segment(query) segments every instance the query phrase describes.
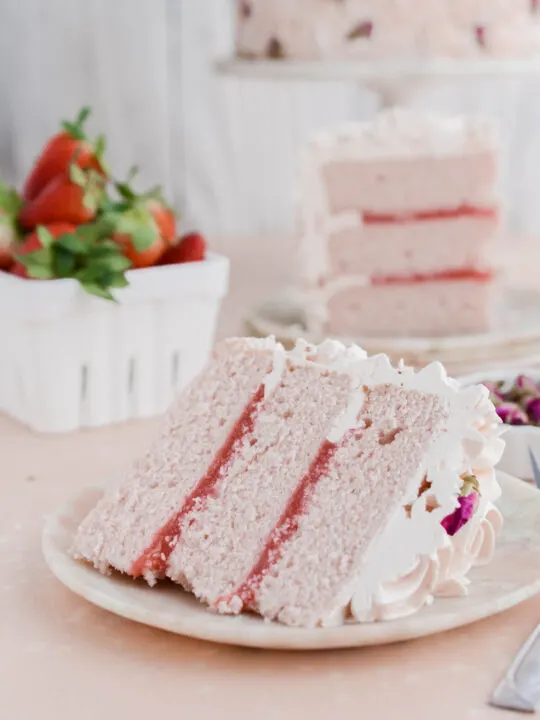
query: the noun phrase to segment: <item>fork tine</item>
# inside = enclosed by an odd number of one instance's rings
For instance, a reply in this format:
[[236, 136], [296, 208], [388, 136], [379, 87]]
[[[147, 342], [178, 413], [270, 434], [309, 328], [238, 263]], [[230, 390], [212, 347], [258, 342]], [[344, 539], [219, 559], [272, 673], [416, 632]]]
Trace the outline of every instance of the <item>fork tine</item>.
[[529, 455], [533, 471], [534, 479], [536, 485], [540, 490], [540, 468], [531, 447], [529, 447]]

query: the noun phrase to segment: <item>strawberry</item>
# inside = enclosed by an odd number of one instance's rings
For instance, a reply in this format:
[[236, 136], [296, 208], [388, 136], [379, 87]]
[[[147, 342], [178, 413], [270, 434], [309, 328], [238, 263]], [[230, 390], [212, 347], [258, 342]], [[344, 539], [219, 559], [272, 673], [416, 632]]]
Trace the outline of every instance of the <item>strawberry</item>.
[[92, 169], [105, 177], [107, 173], [103, 157], [105, 146], [105, 140], [101, 135], [94, 144], [90, 143], [85, 134], [83, 128], [85, 122], [90, 113], [90, 109], [86, 107], [81, 110], [74, 123], [62, 123], [63, 130], [50, 139], [41, 152], [24, 186], [22, 195], [26, 202], [34, 200], [55, 176], [67, 173], [69, 166], [73, 163], [84, 169]]
[[172, 245], [175, 241], [177, 236], [176, 229], [176, 220], [174, 212], [166, 203], [159, 187], [154, 188], [142, 194], [136, 194], [130, 186], [130, 183], [137, 173], [137, 168], [132, 168], [129, 173], [128, 178], [124, 183], [116, 183], [116, 188], [121, 198], [121, 201], [128, 209], [135, 208], [142, 212], [145, 211], [152, 219], [160, 235], [168, 245]]
[[[75, 230], [75, 226], [71, 224], [62, 222], [58, 223], [52, 223], [45, 227], [41, 227], [25, 237], [25, 238], [17, 250], [15, 263], [11, 269], [11, 273], [23, 278], [38, 277], [39, 273], [36, 275], [31, 274], [29, 270], [22, 260], [24, 256], [37, 251], [43, 250], [49, 241], [49, 236], [53, 241], [66, 234], [71, 233]], [[39, 279], [49, 279], [53, 276], [47, 272], [40, 274], [48, 276]]]
[[134, 268], [140, 268], [149, 267], [157, 264], [159, 260], [168, 247], [164, 239], [157, 233], [153, 238], [150, 245], [147, 243], [137, 244], [132, 235], [128, 234], [114, 233], [111, 238], [118, 244], [126, 258], [128, 258]]
[[94, 170], [83, 170], [74, 164], [69, 167], [69, 173], [55, 176], [50, 181], [33, 200], [27, 203], [19, 213], [19, 222], [22, 227], [30, 230], [39, 225], [45, 225], [58, 222], [66, 222], [76, 225], [85, 223], [95, 218], [104, 188], [104, 179]]
[[130, 183], [137, 171], [134, 167], [130, 172], [127, 181], [115, 185], [120, 197], [118, 201], [106, 199], [100, 205], [102, 217], [114, 227], [112, 237], [122, 249], [123, 253], [132, 263], [136, 269], [155, 265], [176, 237], [176, 220], [173, 212], [165, 203], [158, 189], [154, 189], [144, 194], [137, 194], [130, 188]]
[[16, 219], [21, 205], [20, 197], [16, 191], [0, 182], [0, 269], [8, 269], [11, 265], [13, 261], [13, 249], [18, 241], [18, 231]]
[[165, 203], [157, 194], [155, 197], [150, 197], [145, 201], [144, 205], [151, 214], [158, 227], [161, 236], [168, 245], [172, 245], [176, 239], [177, 235], [176, 226], [176, 219], [173, 211]]
[[162, 257], [160, 261], [161, 265], [203, 261], [206, 255], [207, 244], [203, 236], [198, 233], [190, 233], [181, 238], [180, 242], [167, 250]]

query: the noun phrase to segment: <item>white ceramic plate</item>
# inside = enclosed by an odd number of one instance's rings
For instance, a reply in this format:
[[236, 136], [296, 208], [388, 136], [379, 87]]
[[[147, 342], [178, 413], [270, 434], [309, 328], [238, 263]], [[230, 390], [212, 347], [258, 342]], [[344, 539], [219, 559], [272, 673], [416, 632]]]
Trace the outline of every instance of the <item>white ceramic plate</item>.
[[505, 529], [499, 541], [497, 553], [489, 566], [475, 569], [471, 574], [472, 583], [468, 598], [439, 599], [410, 618], [389, 622], [368, 624], [348, 624], [340, 627], [310, 630], [291, 628], [252, 616], [226, 617], [210, 612], [192, 596], [173, 584], [164, 583], [152, 589], [144, 584], [119, 575], [103, 576], [91, 568], [71, 559], [68, 550], [76, 527], [104, 491], [98, 488], [87, 489], [81, 492], [62, 510], [47, 520], [43, 533], [43, 551], [49, 567], [61, 582], [73, 591], [94, 604], [126, 618], [171, 632], [221, 643], [263, 648], [304, 650], [338, 648], [391, 643], [445, 631], [490, 616], [522, 602], [540, 591], [540, 493], [523, 482], [500, 473], [504, 499], [500, 506], [505, 518]]
[[[514, 364], [540, 364], [540, 293], [529, 290], [507, 289], [501, 307], [499, 328], [489, 333], [427, 338], [391, 338], [362, 336], [350, 338], [338, 338], [347, 343], [356, 342], [370, 354], [384, 352], [395, 360], [404, 359], [408, 364], [423, 365], [437, 359], [444, 363], [455, 373], [473, 372], [476, 367], [482, 368]], [[275, 335], [285, 346], [291, 346], [300, 338], [317, 343], [322, 341], [325, 337], [307, 331], [301, 304], [293, 291], [276, 298], [268, 300], [258, 306], [245, 318], [249, 331], [258, 336]]]

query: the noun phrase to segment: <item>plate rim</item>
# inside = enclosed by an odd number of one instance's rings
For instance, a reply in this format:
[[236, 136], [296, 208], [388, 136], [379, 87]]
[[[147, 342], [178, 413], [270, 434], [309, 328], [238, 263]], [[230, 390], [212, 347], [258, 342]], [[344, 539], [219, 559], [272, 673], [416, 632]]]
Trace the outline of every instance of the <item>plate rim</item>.
[[[487, 601], [473, 605], [470, 611], [455, 612], [450, 607], [446, 614], [442, 613], [436, 629], [425, 623], [422, 612], [393, 621], [370, 623], [351, 623], [333, 627], [309, 629], [293, 628], [257, 617], [241, 616], [222, 616], [210, 611], [190, 594], [178, 587], [179, 597], [195, 608], [195, 615], [182, 613], [182, 601], [178, 603], [179, 613], [174, 618], [174, 628], [168, 615], [152, 615], [143, 604], [124, 603], [114, 595], [84, 584], [84, 576], [97, 573], [95, 569], [76, 561], [58, 547], [54, 539], [68, 531], [61, 527], [62, 518], [72, 515], [77, 501], [90, 492], [103, 492], [104, 484], [83, 487], [54, 512], [45, 518], [41, 541], [42, 551], [46, 564], [58, 581], [85, 601], [125, 619], [175, 634], [220, 644], [263, 649], [305, 651], [339, 649], [392, 644], [437, 634], [462, 627], [496, 615], [525, 601], [540, 593], [540, 575], [536, 580], [498, 596], [495, 608], [492, 598], [490, 610], [486, 611]], [[519, 483], [522, 491], [538, 499], [540, 492], [521, 480], [498, 470], [498, 475], [510, 483]], [[106, 588], [111, 582], [114, 587], [131, 580], [117, 575], [100, 576], [101, 585]], [[141, 584], [142, 592], [160, 591]], [[171, 592], [172, 586], [168, 585], [166, 591]], [[391, 634], [384, 630], [391, 626]], [[444, 603], [444, 597], [437, 600]]]

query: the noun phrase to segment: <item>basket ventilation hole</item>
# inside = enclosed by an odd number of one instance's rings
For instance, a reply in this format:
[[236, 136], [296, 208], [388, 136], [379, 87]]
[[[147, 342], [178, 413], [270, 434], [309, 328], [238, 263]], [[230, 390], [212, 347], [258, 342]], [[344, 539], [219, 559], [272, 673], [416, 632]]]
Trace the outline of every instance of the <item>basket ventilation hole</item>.
[[136, 365], [135, 358], [131, 357], [129, 361], [128, 370], [128, 394], [131, 395], [133, 394], [135, 389], [136, 371]]
[[87, 365], [83, 365], [81, 368], [80, 389], [81, 402], [84, 402], [88, 395], [89, 379], [89, 371]]
[[172, 354], [171, 373], [171, 381], [172, 387], [177, 387], [179, 379], [180, 360], [178, 350]]

